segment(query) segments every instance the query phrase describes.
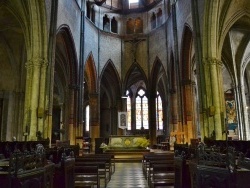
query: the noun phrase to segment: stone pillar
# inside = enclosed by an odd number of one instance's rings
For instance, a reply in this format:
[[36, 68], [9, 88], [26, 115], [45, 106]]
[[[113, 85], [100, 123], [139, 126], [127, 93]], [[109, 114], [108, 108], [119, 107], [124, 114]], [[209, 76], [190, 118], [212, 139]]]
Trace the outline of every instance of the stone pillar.
[[31, 114], [30, 105], [31, 101], [30, 100], [31, 96], [32, 80], [32, 67], [30, 62], [28, 61], [25, 66], [26, 68], [26, 78], [25, 91], [24, 108], [24, 115], [23, 132], [23, 140], [26, 140], [28, 135], [30, 131], [30, 118]]
[[92, 151], [94, 151], [95, 147], [95, 138], [99, 138], [100, 136], [100, 131], [99, 112], [98, 99], [99, 95], [97, 93], [93, 93], [89, 95], [90, 111], [90, 134], [92, 147]]
[[208, 126], [204, 128], [205, 130], [206, 135], [204, 136], [208, 136], [210, 137], [213, 133], [214, 130], [215, 134], [215, 138], [216, 140], [220, 140], [224, 137], [222, 133], [225, 129], [224, 124], [224, 101], [225, 103], [223, 90], [222, 75], [221, 70], [222, 66], [222, 62], [219, 60], [215, 58], [209, 58], [204, 60], [205, 76], [207, 96], [206, 96], [208, 107], [207, 105], [208, 122]]
[[[67, 126], [65, 125], [65, 130], [68, 130], [68, 137], [70, 141], [70, 144], [75, 144], [76, 136], [80, 134], [78, 134], [77, 135], [76, 130], [75, 115], [75, 110], [76, 112], [75, 103], [75, 99], [77, 99], [76, 95], [77, 89], [77, 87], [70, 85], [69, 88], [69, 95], [70, 99], [69, 106], [69, 114], [70, 112], [69, 118], [69, 122]], [[83, 123], [83, 122], [79, 122], [79, 126], [84, 124]], [[79, 135], [83, 136], [83, 132]], [[81, 144], [80, 145], [81, 147]]]
[[149, 131], [150, 143], [151, 147], [155, 144], [157, 143], [156, 134], [156, 127], [157, 129], [156, 122], [156, 95], [154, 94], [149, 94], [148, 100], [149, 108], [148, 116], [149, 120]]
[[[41, 66], [44, 62], [44, 60], [40, 58], [33, 58], [26, 63], [27, 72], [26, 83], [25, 107], [24, 133], [28, 130], [29, 133], [28, 140], [37, 140], [36, 134], [38, 130], [38, 106], [40, 94], [39, 85], [40, 87], [41, 71]], [[27, 125], [28, 129], [25, 129]]]
[[172, 117], [171, 117], [170, 121], [170, 125], [172, 125], [169, 129], [170, 133], [173, 132], [178, 131], [178, 110], [177, 95], [176, 91], [171, 90], [173, 91], [169, 92], [171, 93], [170, 95], [171, 109], [171, 113], [170, 113]]
[[42, 132], [41, 133], [41, 136], [44, 135], [45, 129], [44, 121], [45, 117], [45, 103], [46, 85], [46, 77], [48, 62], [44, 60], [41, 60], [41, 64], [40, 79], [39, 95], [38, 104], [37, 114], [38, 118], [38, 131]]
[[184, 120], [185, 118], [185, 125], [183, 125], [184, 131], [184, 141], [182, 142], [186, 143], [186, 142], [190, 143], [190, 139], [193, 138], [194, 138], [194, 120], [194, 102], [193, 104], [194, 99], [194, 95], [192, 95], [193, 82], [190, 80], [185, 80], [183, 84], [184, 98], [184, 104], [185, 110], [184, 108], [185, 113], [184, 116], [185, 114]]

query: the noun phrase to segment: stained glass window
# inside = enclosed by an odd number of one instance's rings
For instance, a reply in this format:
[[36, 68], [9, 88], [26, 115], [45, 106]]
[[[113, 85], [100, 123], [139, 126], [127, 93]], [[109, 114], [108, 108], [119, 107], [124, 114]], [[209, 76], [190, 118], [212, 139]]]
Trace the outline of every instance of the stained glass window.
[[131, 130], [131, 99], [129, 96], [127, 99], [127, 130]]
[[136, 101], [136, 129], [142, 129], [140, 128], [148, 129], [148, 100], [145, 94], [145, 91], [141, 89], [140, 89], [137, 94]]
[[148, 129], [148, 100], [146, 96], [143, 96], [142, 101], [142, 108], [143, 114], [142, 112], [143, 116], [142, 119], [143, 117], [143, 125], [144, 129]]
[[156, 106], [156, 121], [157, 129], [159, 130], [163, 130], [163, 112], [162, 105], [162, 101], [161, 97], [157, 91]]
[[85, 116], [86, 118], [85, 121], [86, 119], [85, 123], [85, 127], [86, 131], [89, 131], [89, 105], [87, 105], [86, 107], [85, 114], [86, 112]]

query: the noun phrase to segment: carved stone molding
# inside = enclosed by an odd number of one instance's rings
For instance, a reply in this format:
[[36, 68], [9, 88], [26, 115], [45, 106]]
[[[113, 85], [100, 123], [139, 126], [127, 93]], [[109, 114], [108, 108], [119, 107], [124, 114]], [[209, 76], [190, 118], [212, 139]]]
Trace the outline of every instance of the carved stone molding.
[[27, 69], [30, 68], [37, 66], [35, 67], [42, 67], [40, 66], [46, 67], [48, 65], [48, 61], [43, 58], [35, 57], [31, 59], [26, 62], [25, 66]]
[[215, 65], [218, 66], [222, 67], [223, 65], [222, 61], [218, 59], [214, 58], [205, 58], [202, 60], [204, 65], [207, 66]]

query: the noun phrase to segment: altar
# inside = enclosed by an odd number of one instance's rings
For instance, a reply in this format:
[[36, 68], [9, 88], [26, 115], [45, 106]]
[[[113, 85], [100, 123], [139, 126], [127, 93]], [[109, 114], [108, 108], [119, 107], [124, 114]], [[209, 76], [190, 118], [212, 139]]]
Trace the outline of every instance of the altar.
[[131, 135], [127, 136], [121, 135], [113, 135], [109, 137], [109, 143], [107, 147], [105, 148], [104, 152], [114, 154], [115, 160], [118, 161], [125, 161], [138, 160], [142, 160], [143, 154], [151, 151], [148, 148], [149, 144], [149, 140], [142, 136]]

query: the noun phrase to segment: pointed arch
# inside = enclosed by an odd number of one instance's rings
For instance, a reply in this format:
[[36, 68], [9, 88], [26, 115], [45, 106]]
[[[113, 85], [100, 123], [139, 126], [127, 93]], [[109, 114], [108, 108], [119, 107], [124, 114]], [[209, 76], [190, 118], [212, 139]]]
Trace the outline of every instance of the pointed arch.
[[91, 52], [88, 57], [85, 64], [84, 73], [84, 77], [87, 83], [89, 92], [92, 93], [96, 93], [97, 91], [97, 73], [95, 65], [95, 63], [92, 52]]
[[[117, 70], [114, 64], [111, 60], [108, 60], [103, 69], [100, 76], [101, 80], [101, 88], [103, 87], [102, 83], [105, 84], [105, 88], [109, 88], [109, 89], [112, 98], [113, 97], [121, 96], [121, 81]], [[101, 93], [102, 95], [102, 92]]]
[[[155, 110], [150, 113], [156, 118], [154, 125], [155, 125], [155, 129], [157, 129], [159, 134], [162, 135], [169, 135], [169, 116], [168, 111], [169, 107], [168, 98], [168, 89], [167, 89], [169, 86], [167, 82], [167, 77], [166, 72], [162, 63], [158, 56], [157, 58], [156, 56], [152, 69], [151, 74], [151, 93], [155, 95], [155, 100], [153, 101], [152, 102], [155, 107], [151, 109]], [[162, 107], [164, 106], [165, 108]]]
[[77, 70], [78, 72], [77, 65], [78, 64], [76, 52], [74, 39], [73, 38], [72, 33], [68, 25], [61, 25], [58, 29], [57, 34], [57, 38], [60, 38], [57, 44], [61, 46], [59, 47], [63, 47], [66, 49], [64, 49], [66, 53], [65, 55], [67, 56], [67, 63], [68, 71], [70, 71], [66, 74], [69, 74], [69, 84], [72, 85], [77, 85]]
[[184, 28], [182, 39], [182, 43], [181, 60], [181, 71], [182, 79], [180, 80], [190, 80], [191, 76], [191, 61], [192, 43], [193, 38], [191, 28], [187, 25], [185, 25]]
[[148, 84], [148, 80], [146, 75], [145, 73], [139, 64], [135, 63], [133, 64], [132, 64], [126, 74], [124, 81], [124, 88], [122, 88], [123, 93], [125, 90], [126, 89], [130, 88], [131, 86], [137, 82], [141, 81], [145, 81], [144, 82], [147, 89]]
[[181, 75], [181, 80], [180, 78], [181, 84], [181, 96], [183, 105], [182, 110], [183, 128], [185, 139], [189, 143], [191, 138], [194, 138], [196, 128], [195, 130], [194, 126], [195, 120], [194, 121], [195, 113], [195, 106], [194, 93], [193, 88], [194, 82], [191, 77], [191, 75], [193, 71], [191, 71], [193, 63], [192, 62], [192, 55], [193, 39], [193, 35], [191, 30], [189, 26], [185, 24], [184, 28], [182, 40], [181, 61], [181, 71], [180, 69]]
[[[151, 79], [152, 86], [151, 88], [156, 91], [159, 86], [159, 84], [165, 88], [161, 88], [164, 89], [166, 92], [166, 84], [167, 86], [166, 79], [166, 72], [162, 63], [158, 57], [156, 57], [152, 68], [151, 75], [152, 81]], [[165, 91], [164, 93], [166, 94]]]
[[101, 137], [107, 137], [111, 135], [117, 134], [117, 122], [116, 115], [118, 111], [122, 111], [121, 96], [121, 83], [119, 75], [117, 70], [115, 66], [111, 60], [108, 60], [103, 69], [100, 78], [100, 101], [102, 101], [100, 104], [100, 133]]
[[78, 84], [77, 65], [77, 57], [75, 48], [75, 44], [73, 39], [71, 31], [68, 25], [61, 25], [58, 29], [56, 33], [55, 57], [54, 74], [53, 96], [52, 119], [52, 135], [51, 142], [54, 143], [59, 139], [64, 139], [59, 137], [63, 135], [60, 135], [58, 131], [63, 127], [65, 131], [65, 135], [73, 135], [73, 136], [69, 137], [71, 144], [75, 143], [75, 139], [72, 129], [76, 127], [77, 123], [77, 91], [76, 89]]
[[[19, 140], [23, 140], [23, 127], [28, 125], [24, 123], [26, 114], [24, 111], [25, 100], [24, 97], [18, 97], [20, 93], [28, 96], [26, 88], [26, 83], [27, 71], [25, 66], [25, 62], [27, 62], [28, 50], [30, 50], [30, 46], [28, 41], [30, 40], [30, 36], [27, 35], [27, 31], [29, 31], [29, 27], [23, 23], [28, 22], [29, 11], [25, 12], [28, 14], [20, 14], [23, 10], [27, 9], [28, 5], [27, 3], [23, 3], [23, 4], [19, 6], [18, 3], [14, 3], [11, 1], [1, 1], [0, 6], [0, 23], [1, 27], [0, 42], [0, 51], [1, 55], [0, 72], [0, 104], [1, 102], [0, 111], [0, 140], [10, 140], [14, 136]], [[5, 130], [14, 130], [5, 134]], [[26, 103], [27, 105], [29, 101], [27, 99]]]

